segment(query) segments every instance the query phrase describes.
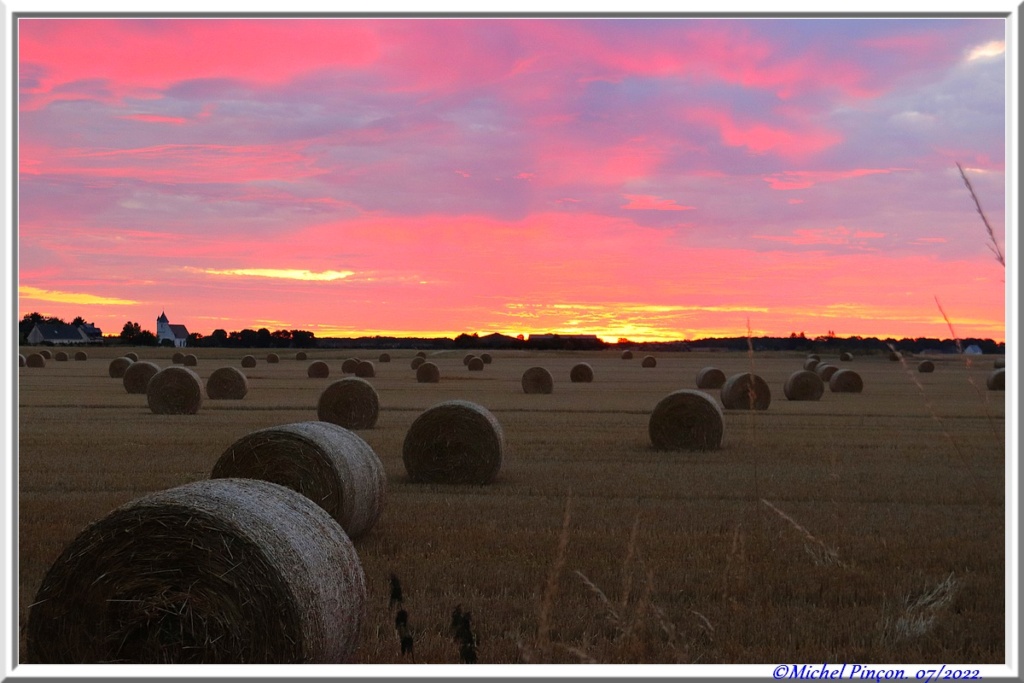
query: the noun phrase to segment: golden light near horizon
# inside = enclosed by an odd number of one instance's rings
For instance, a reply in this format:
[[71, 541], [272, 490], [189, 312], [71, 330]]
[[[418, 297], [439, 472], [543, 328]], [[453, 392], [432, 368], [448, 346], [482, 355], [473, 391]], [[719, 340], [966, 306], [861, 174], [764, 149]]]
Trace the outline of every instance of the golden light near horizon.
[[139, 305], [138, 301], [96, 295], [84, 293], [77, 293], [43, 289], [31, 286], [21, 286], [18, 291], [21, 298], [29, 300], [52, 302], [67, 304], [98, 305], [111, 305], [118, 306]]
[[186, 268], [186, 270], [214, 275], [227, 276], [238, 276], [285, 279], [320, 282], [329, 282], [348, 278], [355, 274], [354, 271], [338, 271], [330, 270], [317, 272], [303, 269], [262, 269], [258, 268], [240, 269], [208, 269]]

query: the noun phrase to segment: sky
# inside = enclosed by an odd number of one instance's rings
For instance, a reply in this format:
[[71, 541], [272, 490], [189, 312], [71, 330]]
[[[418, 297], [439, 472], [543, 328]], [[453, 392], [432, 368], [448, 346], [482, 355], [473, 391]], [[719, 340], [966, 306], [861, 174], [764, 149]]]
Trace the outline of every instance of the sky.
[[192, 332], [303, 329], [319, 336], [576, 333], [642, 341], [752, 335], [951, 337], [1005, 339], [1005, 272], [956, 164], [962, 164], [1002, 250], [1006, 249], [1005, 19], [505, 18], [159, 18], [66, 19], [47, 17], [17, 19], [18, 312], [86, 319], [114, 335], [130, 320], [154, 332], [160, 312]]

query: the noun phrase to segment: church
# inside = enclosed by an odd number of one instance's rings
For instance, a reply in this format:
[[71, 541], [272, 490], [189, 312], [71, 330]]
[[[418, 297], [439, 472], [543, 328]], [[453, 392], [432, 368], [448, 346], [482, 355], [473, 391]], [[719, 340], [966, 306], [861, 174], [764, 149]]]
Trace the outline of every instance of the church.
[[165, 339], [171, 341], [175, 347], [185, 347], [188, 339], [189, 333], [184, 325], [180, 325], [170, 324], [164, 312], [157, 318], [157, 328], [156, 335], [158, 343], [162, 343]]

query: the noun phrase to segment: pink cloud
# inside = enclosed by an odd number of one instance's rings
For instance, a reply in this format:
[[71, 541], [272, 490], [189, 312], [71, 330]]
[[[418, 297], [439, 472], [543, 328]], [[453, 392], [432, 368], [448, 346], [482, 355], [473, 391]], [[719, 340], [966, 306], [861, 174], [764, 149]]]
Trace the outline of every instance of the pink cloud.
[[151, 114], [132, 114], [117, 117], [118, 119], [139, 121], [153, 123], [183, 124], [188, 122], [187, 118], [166, 116]]
[[833, 228], [796, 229], [789, 235], [750, 235], [755, 239], [782, 242], [794, 245], [844, 245], [853, 244], [857, 241], [869, 239], [877, 239], [885, 237], [886, 233], [859, 230], [852, 231], [844, 226], [838, 226]]
[[654, 195], [647, 195], [627, 194], [623, 196], [630, 201], [621, 207], [622, 209], [642, 210], [679, 211], [692, 210], [696, 207], [679, 205], [675, 200], [661, 198]]
[[789, 190], [806, 189], [818, 184], [879, 174], [887, 174], [895, 172], [912, 170], [905, 168], [873, 169], [866, 168], [840, 171], [789, 171], [773, 174], [762, 178], [774, 190]]
[[838, 133], [808, 126], [790, 129], [754, 121], [737, 121], [729, 111], [710, 107], [693, 107], [684, 112], [684, 117], [692, 122], [711, 126], [717, 130], [724, 144], [734, 147], [743, 147], [756, 154], [774, 153], [785, 158], [800, 158], [815, 154], [834, 146], [842, 141], [842, 136]]

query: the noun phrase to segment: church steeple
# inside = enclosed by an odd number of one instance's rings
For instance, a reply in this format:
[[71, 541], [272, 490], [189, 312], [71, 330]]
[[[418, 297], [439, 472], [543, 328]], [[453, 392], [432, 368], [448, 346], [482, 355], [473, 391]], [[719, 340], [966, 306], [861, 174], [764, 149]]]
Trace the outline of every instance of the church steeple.
[[163, 311], [162, 311], [160, 316], [158, 317], [157, 322], [160, 323], [169, 323], [168, 319]]

